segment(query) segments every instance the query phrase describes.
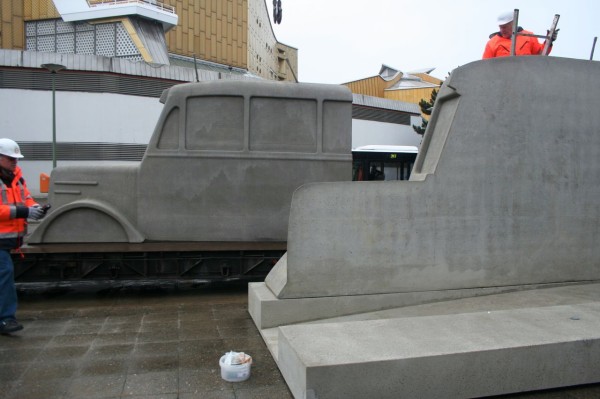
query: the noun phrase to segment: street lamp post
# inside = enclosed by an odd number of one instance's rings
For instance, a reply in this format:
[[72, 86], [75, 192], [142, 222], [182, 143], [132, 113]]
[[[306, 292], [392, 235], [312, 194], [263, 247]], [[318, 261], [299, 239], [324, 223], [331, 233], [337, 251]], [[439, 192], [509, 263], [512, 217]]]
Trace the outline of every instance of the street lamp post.
[[53, 169], [56, 168], [57, 163], [56, 160], [56, 116], [55, 93], [55, 74], [61, 70], [66, 69], [64, 65], [48, 63], [50, 64], [42, 64], [41, 67], [46, 69], [51, 72], [52, 76], [52, 159]]

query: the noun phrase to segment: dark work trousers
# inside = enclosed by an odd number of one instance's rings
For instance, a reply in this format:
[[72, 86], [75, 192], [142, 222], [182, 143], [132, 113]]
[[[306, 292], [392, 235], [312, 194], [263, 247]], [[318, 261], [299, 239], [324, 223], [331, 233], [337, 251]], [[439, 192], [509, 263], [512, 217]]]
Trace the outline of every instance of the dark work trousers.
[[0, 321], [6, 319], [15, 318], [15, 315], [17, 307], [17, 298], [14, 277], [14, 267], [11, 256], [10, 251], [6, 250], [0, 250]]

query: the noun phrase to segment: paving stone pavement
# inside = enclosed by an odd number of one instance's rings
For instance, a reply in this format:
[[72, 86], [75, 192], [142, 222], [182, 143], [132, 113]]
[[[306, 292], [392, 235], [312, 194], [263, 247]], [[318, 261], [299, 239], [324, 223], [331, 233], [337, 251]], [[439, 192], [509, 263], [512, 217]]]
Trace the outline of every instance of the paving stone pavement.
[[[293, 397], [247, 311], [247, 286], [238, 284], [218, 287], [204, 287], [193, 289], [176, 289], [151, 286], [145, 287], [63, 292], [19, 290], [20, 306], [17, 315], [26, 328], [22, 331], [11, 335], [0, 335], [0, 399], [114, 399], [118, 398], [171, 399], [253, 399], [260, 398], [289, 399]], [[219, 357], [229, 350], [244, 351], [253, 357], [251, 376], [247, 381], [234, 383], [225, 381], [220, 377]], [[586, 386], [500, 396], [495, 398], [514, 399], [593, 399], [600, 398], [600, 383]]]
[[[183, 290], [135, 289], [61, 293], [19, 291], [20, 304], [17, 316], [25, 329], [12, 335], [0, 335], [0, 399], [51, 399], [58, 398], [113, 399], [117, 398], [180, 399], [198, 398], [217, 399], [292, 398], [286, 384], [247, 311], [247, 286], [236, 286]], [[250, 379], [234, 383], [222, 380], [220, 373], [219, 358], [229, 350], [248, 352], [253, 358]]]

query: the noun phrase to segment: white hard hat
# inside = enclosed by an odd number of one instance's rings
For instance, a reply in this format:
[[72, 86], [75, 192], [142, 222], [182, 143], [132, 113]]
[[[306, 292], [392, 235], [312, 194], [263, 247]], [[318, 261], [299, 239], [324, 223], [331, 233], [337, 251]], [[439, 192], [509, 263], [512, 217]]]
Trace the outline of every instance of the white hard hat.
[[500, 14], [497, 19], [498, 25], [504, 25], [508, 23], [513, 21], [514, 17], [514, 11], [508, 11]]
[[6, 138], [0, 138], [0, 154], [3, 155], [14, 158], [22, 158], [24, 157], [21, 153], [19, 146], [16, 142], [10, 139]]

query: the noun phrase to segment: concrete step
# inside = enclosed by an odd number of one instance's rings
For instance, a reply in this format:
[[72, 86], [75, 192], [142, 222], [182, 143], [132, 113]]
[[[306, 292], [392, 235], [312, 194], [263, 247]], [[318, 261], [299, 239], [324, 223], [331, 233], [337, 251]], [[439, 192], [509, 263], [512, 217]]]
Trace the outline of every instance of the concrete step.
[[456, 398], [488, 396], [600, 382], [600, 303], [585, 304], [392, 319], [282, 326], [278, 330], [278, 365], [295, 398], [321, 399], [330, 398]]

